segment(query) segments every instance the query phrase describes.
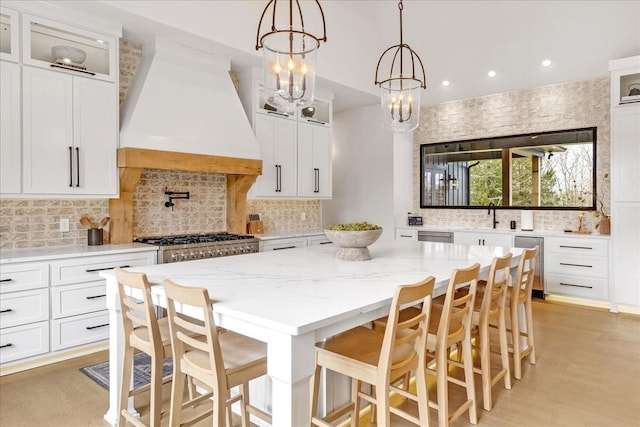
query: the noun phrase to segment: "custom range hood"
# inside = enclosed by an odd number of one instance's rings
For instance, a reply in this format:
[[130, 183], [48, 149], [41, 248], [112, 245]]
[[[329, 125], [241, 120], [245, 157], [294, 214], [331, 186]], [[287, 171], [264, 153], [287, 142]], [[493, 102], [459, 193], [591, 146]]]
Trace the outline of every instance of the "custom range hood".
[[228, 59], [216, 57], [206, 52], [157, 38], [153, 43], [143, 45], [143, 58], [121, 108], [120, 148], [118, 152], [118, 166], [120, 170], [120, 198], [110, 200], [111, 232], [111, 244], [131, 243], [133, 236], [133, 196], [143, 169], [155, 169], [218, 173], [227, 174], [227, 231], [235, 233], [245, 233], [246, 194], [262, 170], [258, 144], [229, 75], [230, 63]]

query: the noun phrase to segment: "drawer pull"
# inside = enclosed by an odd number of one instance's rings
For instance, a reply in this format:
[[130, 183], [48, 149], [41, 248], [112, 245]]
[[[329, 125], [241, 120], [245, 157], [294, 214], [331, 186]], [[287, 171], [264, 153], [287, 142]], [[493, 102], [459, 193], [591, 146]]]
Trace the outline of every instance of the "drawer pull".
[[295, 244], [294, 246], [290, 246], [275, 248], [272, 249], [274, 250], [278, 250], [289, 249], [296, 248]]
[[86, 330], [91, 330], [104, 327], [109, 326], [109, 323], [105, 323], [107, 324], [103, 324], [94, 326], [90, 326], [86, 327]]
[[[116, 268], [117, 267], [104, 267], [106, 268], [89, 269], [85, 270], [87, 273], [94, 272], [109, 270]], [[124, 266], [119, 266], [119, 268], [128, 268], [131, 266], [129, 265], [122, 265]]]
[[95, 299], [99, 298], [106, 297], [106, 294], [101, 294], [103, 295], [87, 296], [86, 299], [89, 300]]
[[572, 284], [560, 282], [560, 285], [567, 286], [577, 287], [582, 288], [593, 289], [593, 287], [591, 286], [582, 285]]
[[11, 347], [14, 344], [8, 343], [4, 345], [2, 345], [1, 344], [0, 349], [3, 348]]
[[413, 237], [412, 235], [407, 235], [401, 234], [400, 237], [410, 238], [414, 238]]
[[14, 280], [10, 278], [6, 278], [8, 279], [1, 279], [0, 282], [8, 282]]
[[571, 263], [564, 263], [560, 262], [560, 265], [567, 266], [573, 266], [580, 267], [591, 268], [594, 266], [588, 265], [577, 264]]
[[14, 311], [11, 309], [3, 309], [5, 310], [1, 310], [0, 313], [5, 313]]
[[561, 248], [578, 249], [582, 249], [591, 250], [594, 248], [590, 247], [575, 246], [565, 245], [560, 245]]
[[330, 241], [326, 241], [328, 242], [321, 242], [320, 245], [332, 244], [332, 242]]

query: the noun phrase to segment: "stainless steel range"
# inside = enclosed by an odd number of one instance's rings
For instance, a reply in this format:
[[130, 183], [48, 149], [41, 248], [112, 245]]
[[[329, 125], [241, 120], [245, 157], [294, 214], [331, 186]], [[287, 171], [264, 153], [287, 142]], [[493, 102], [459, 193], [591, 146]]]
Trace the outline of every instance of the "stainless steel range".
[[220, 233], [185, 235], [154, 237], [143, 237], [134, 239], [134, 242], [150, 244], [159, 246], [158, 263], [168, 263], [198, 259], [219, 257], [258, 252], [259, 248], [259, 239], [251, 235], [244, 235], [221, 232]]

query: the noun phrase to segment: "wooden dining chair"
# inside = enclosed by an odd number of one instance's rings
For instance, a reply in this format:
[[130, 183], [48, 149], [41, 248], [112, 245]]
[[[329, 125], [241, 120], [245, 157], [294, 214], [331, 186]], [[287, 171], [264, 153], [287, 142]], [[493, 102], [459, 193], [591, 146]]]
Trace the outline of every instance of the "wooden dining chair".
[[[529, 364], [536, 364], [536, 359], [534, 335], [532, 304], [532, 291], [535, 273], [536, 260], [538, 252], [538, 248], [524, 249], [518, 264], [518, 268], [515, 279], [507, 294], [507, 304], [510, 320], [511, 350], [513, 354], [514, 376], [517, 380], [522, 378], [522, 360], [529, 355]], [[525, 338], [526, 347], [522, 349], [523, 343], [520, 338]], [[521, 310], [523, 315], [521, 323]]]
[[[427, 357], [435, 366], [427, 360], [427, 372], [436, 376], [437, 402], [429, 400], [429, 406], [438, 411], [438, 427], [445, 427], [468, 411], [471, 424], [477, 424], [477, 415], [471, 342], [471, 323], [480, 265], [476, 263], [468, 268], [454, 270], [451, 275], [443, 305], [439, 307], [433, 306], [428, 338], [427, 343]], [[450, 416], [449, 399], [449, 383], [465, 388], [466, 398]], [[451, 375], [449, 371], [449, 364], [463, 368], [464, 380], [459, 379]], [[455, 361], [451, 356], [454, 346], [458, 352], [462, 351], [462, 361]], [[456, 293], [455, 290], [463, 287], [468, 287], [468, 293]]]
[[[311, 426], [329, 426], [350, 416], [350, 426], [357, 427], [362, 401], [367, 402], [377, 414], [377, 426], [386, 427], [391, 425], [391, 413], [419, 426], [424, 427], [429, 426], [428, 401], [425, 367], [426, 338], [431, 302], [431, 296], [436, 278], [430, 277], [416, 284], [397, 286], [390, 309], [388, 324], [384, 334], [362, 326], [350, 330], [316, 345], [316, 368], [312, 379]], [[318, 414], [318, 404], [320, 377], [322, 367], [352, 378], [352, 398], [350, 402], [321, 418]], [[418, 417], [390, 404], [390, 394], [398, 395], [405, 399], [414, 401], [418, 408]], [[415, 394], [395, 385], [395, 380], [403, 378], [411, 371], [415, 372]], [[399, 321], [401, 305], [422, 303], [422, 309], [413, 317]], [[369, 393], [362, 390], [363, 383], [371, 386], [373, 392]]]
[[[475, 338], [474, 346], [479, 349], [480, 359], [480, 367], [474, 366], [474, 372], [481, 374], [483, 401], [484, 410], [490, 411], [493, 407], [492, 396], [492, 387], [502, 378], [506, 389], [511, 389], [511, 379], [507, 338], [507, 330], [505, 316], [507, 291], [509, 286], [510, 278], [510, 265], [513, 254], [509, 253], [503, 257], [497, 257], [493, 260], [487, 281], [479, 281], [472, 318], [472, 338]], [[492, 377], [490, 357], [490, 325], [497, 327], [502, 368]]]
[[[250, 405], [248, 382], [267, 374], [267, 348], [265, 343], [228, 331], [217, 328], [213, 317], [212, 302], [206, 288], [187, 287], [179, 285], [167, 279], [163, 283], [167, 299], [168, 316], [174, 363], [174, 378], [171, 396], [170, 427], [191, 425], [209, 416], [208, 412], [196, 415], [188, 420], [182, 420], [182, 409], [189, 406], [195, 406], [213, 399], [213, 427], [224, 427], [228, 419], [230, 427], [231, 405], [236, 402], [240, 402], [240, 414], [242, 426], [249, 427], [249, 414], [253, 415], [270, 424], [272, 420], [270, 415], [255, 407]], [[183, 401], [185, 381], [189, 377], [213, 392], [193, 397], [187, 401]], [[231, 397], [231, 390], [238, 386], [238, 393]], [[181, 312], [187, 310], [188, 316]], [[182, 311], [177, 310], [178, 305]]]
[[[119, 410], [119, 426], [125, 426], [127, 422], [137, 426], [146, 427], [141, 420], [127, 410], [128, 398], [150, 390], [150, 413], [149, 426], [160, 427], [162, 402], [162, 385], [172, 380], [171, 374], [163, 378], [163, 369], [164, 359], [171, 356], [171, 347], [169, 327], [166, 318], [157, 319], [155, 310], [151, 297], [150, 286], [144, 273], [128, 272], [117, 267], [114, 271], [118, 284], [122, 321], [124, 328], [124, 352], [121, 379], [121, 384]], [[130, 390], [134, 351], [142, 351], [151, 357], [151, 383]], [[130, 296], [133, 290], [138, 291], [142, 299], [134, 298]]]

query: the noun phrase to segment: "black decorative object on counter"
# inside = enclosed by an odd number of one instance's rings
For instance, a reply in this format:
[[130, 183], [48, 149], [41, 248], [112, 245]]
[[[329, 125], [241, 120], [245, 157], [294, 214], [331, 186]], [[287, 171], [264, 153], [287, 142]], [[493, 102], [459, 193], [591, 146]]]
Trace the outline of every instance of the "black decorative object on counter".
[[102, 245], [103, 243], [103, 229], [101, 228], [91, 228], [89, 229], [88, 230], [88, 244], [89, 246], [93, 246]]

